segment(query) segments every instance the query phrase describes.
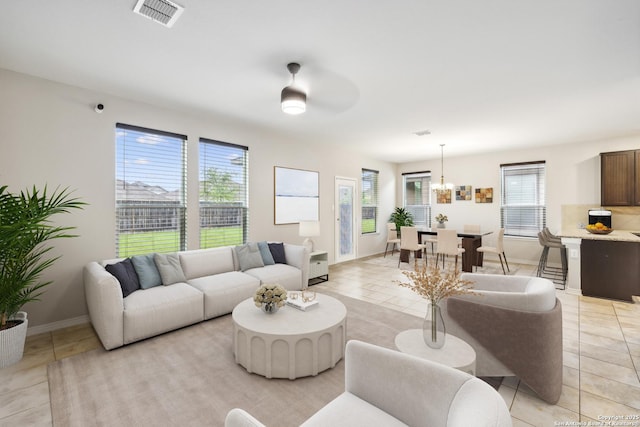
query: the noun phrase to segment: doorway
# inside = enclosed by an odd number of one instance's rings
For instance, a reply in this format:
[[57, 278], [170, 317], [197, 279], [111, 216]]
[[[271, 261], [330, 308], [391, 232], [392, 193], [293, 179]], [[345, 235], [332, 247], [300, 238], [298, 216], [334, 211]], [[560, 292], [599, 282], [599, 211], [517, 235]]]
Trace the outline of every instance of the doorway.
[[355, 203], [357, 194], [356, 179], [336, 177], [335, 182], [335, 202], [334, 206], [335, 226], [335, 263], [356, 259], [356, 253], [357, 231], [355, 212]]

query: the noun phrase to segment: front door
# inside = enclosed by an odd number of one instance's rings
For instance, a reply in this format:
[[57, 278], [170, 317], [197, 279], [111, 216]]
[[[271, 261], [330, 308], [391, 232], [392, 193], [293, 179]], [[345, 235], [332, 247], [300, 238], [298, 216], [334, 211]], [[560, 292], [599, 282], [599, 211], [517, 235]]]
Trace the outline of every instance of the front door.
[[349, 178], [340, 178], [336, 177], [335, 184], [335, 203], [334, 207], [335, 225], [335, 240], [336, 244], [335, 259], [336, 263], [355, 259], [356, 255], [356, 244], [357, 232], [355, 211], [356, 191], [356, 180]]

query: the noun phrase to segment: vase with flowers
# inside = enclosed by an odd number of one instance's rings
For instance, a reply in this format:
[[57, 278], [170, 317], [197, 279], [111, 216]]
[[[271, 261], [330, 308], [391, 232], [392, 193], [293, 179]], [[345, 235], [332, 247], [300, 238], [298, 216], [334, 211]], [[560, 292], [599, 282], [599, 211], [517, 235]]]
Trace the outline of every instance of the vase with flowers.
[[405, 271], [401, 272], [409, 279], [409, 282], [396, 281], [400, 286], [408, 288], [425, 298], [428, 302], [427, 311], [423, 325], [423, 337], [426, 345], [432, 348], [443, 348], [446, 337], [446, 328], [443, 320], [439, 303], [447, 297], [464, 294], [472, 294], [472, 281], [461, 279], [459, 270], [440, 270], [437, 265], [429, 269], [424, 264], [421, 269], [416, 268], [415, 271]]
[[444, 224], [448, 221], [448, 217], [447, 216], [440, 213], [435, 218], [436, 222], [438, 223], [437, 227], [440, 228], [445, 228], [446, 225]]
[[256, 291], [253, 298], [255, 305], [263, 310], [266, 314], [274, 314], [284, 305], [287, 298], [287, 290], [279, 284], [262, 284]]

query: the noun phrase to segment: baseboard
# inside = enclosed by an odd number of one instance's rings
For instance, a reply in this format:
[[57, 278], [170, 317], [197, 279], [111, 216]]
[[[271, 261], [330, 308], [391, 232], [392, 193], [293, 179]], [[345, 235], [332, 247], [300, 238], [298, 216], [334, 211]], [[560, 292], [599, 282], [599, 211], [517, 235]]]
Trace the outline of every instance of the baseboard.
[[84, 315], [77, 317], [63, 320], [42, 325], [32, 327], [28, 327], [27, 332], [27, 336], [40, 334], [72, 326], [88, 323], [91, 321], [88, 315]]

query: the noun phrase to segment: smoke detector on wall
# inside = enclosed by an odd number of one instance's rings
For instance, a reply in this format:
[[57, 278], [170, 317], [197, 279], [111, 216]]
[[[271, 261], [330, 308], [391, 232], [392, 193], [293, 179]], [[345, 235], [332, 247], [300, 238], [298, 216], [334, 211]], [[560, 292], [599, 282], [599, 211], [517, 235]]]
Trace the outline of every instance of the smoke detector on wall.
[[166, 0], [138, 0], [133, 11], [136, 13], [146, 17], [167, 27], [171, 28], [184, 10], [185, 8], [173, 2]]

